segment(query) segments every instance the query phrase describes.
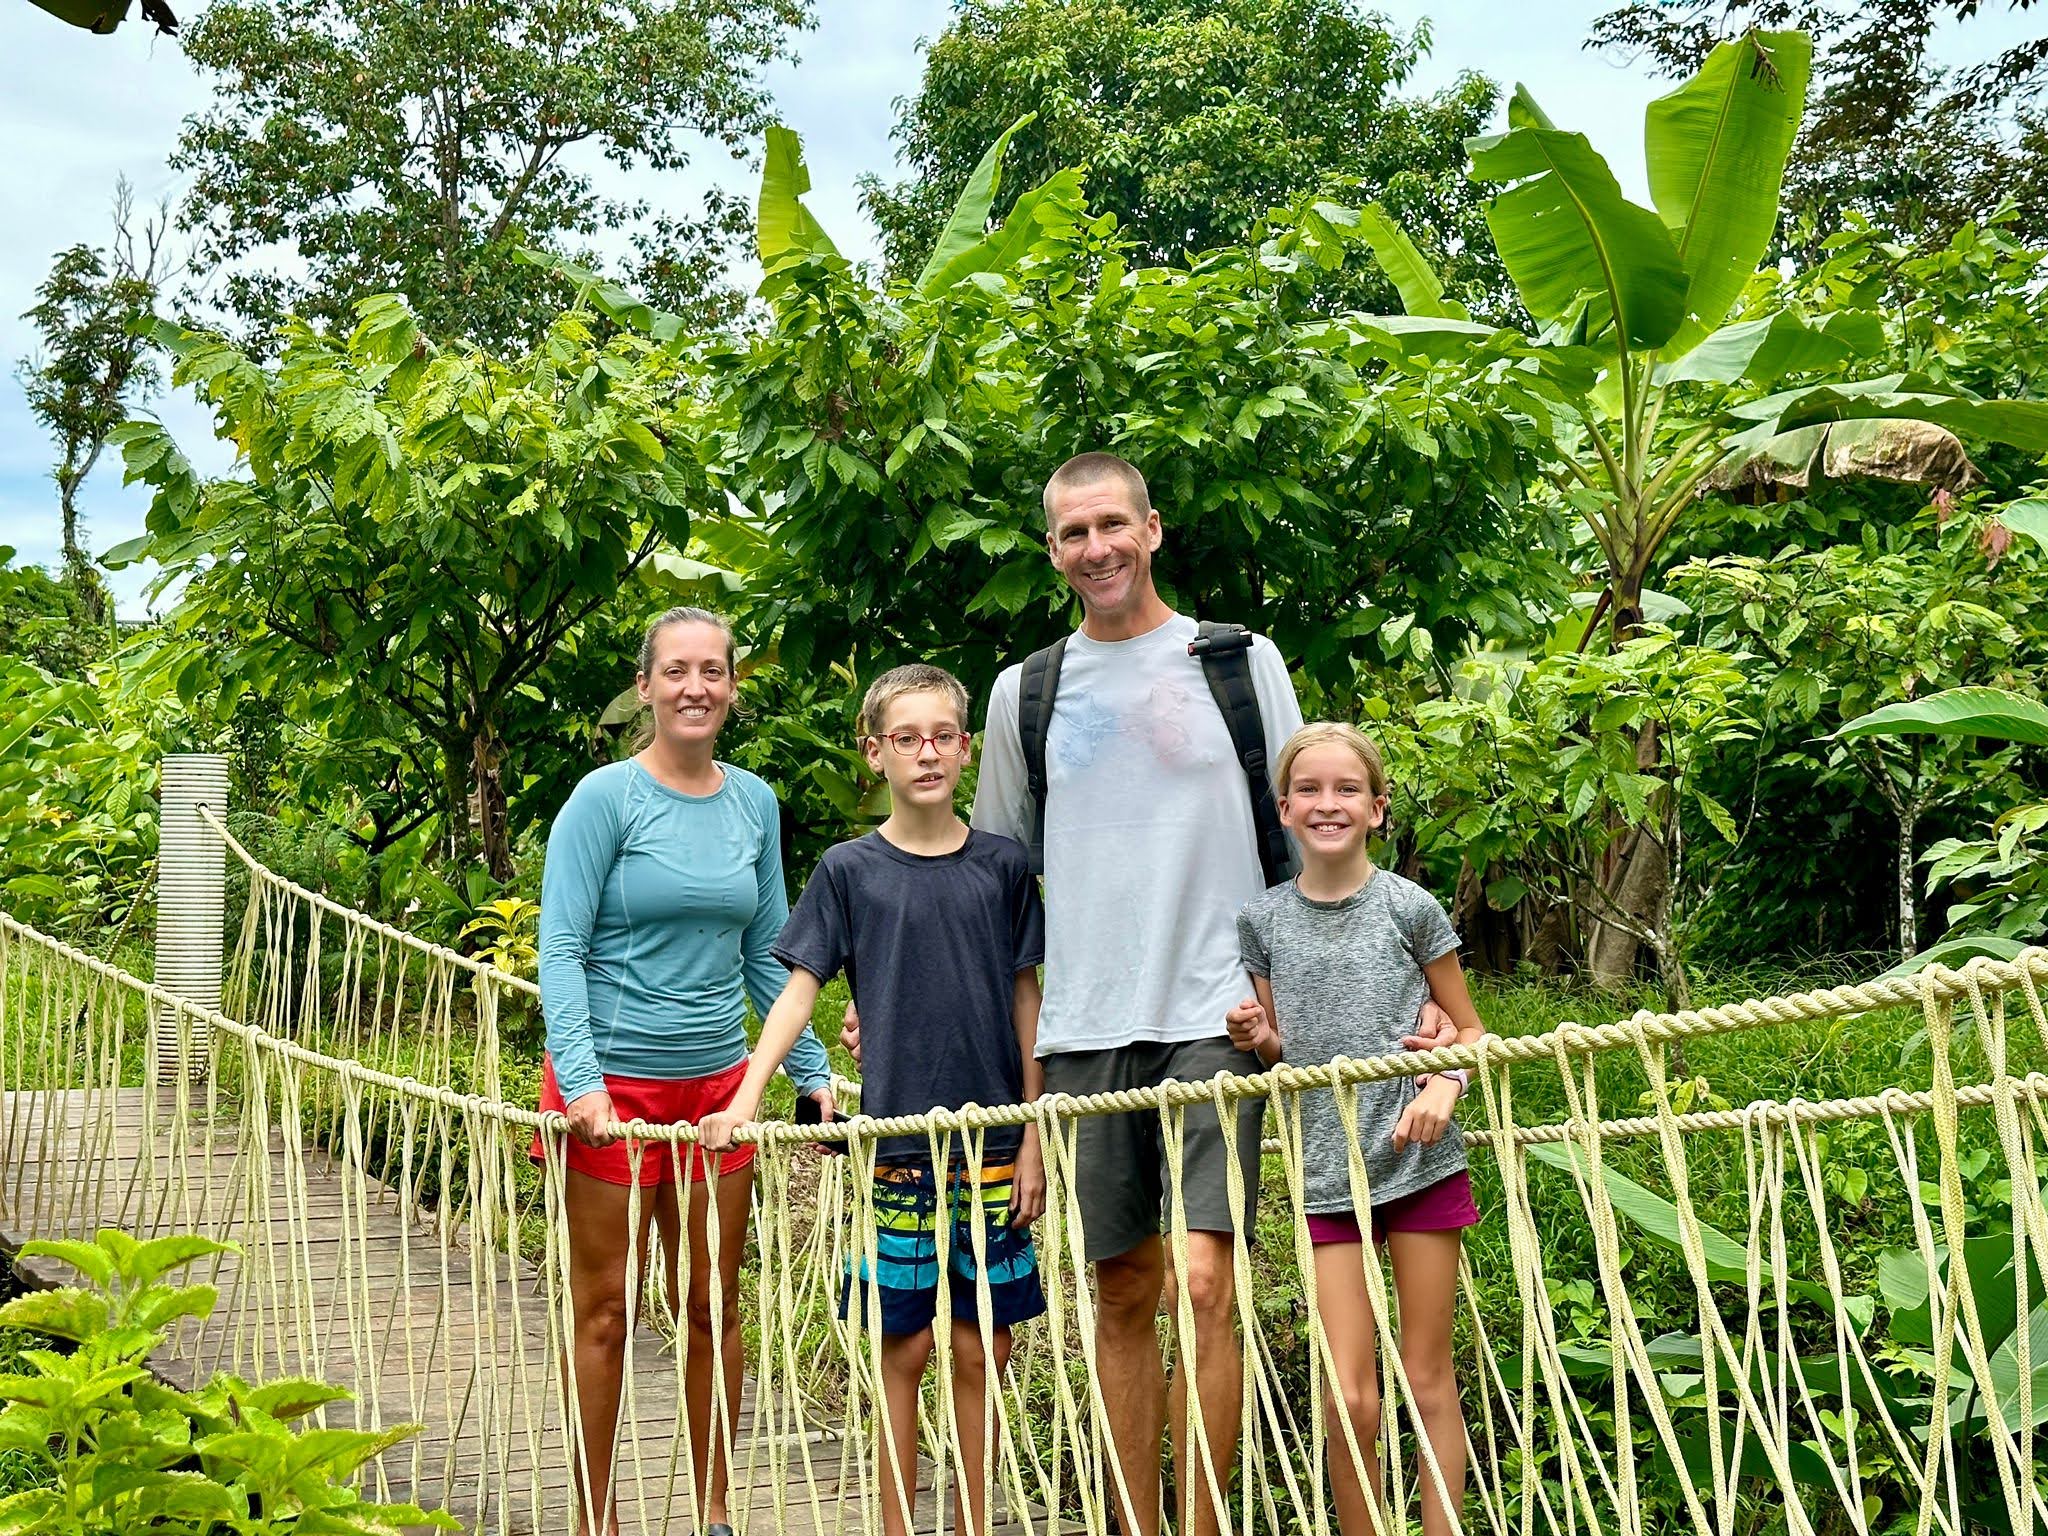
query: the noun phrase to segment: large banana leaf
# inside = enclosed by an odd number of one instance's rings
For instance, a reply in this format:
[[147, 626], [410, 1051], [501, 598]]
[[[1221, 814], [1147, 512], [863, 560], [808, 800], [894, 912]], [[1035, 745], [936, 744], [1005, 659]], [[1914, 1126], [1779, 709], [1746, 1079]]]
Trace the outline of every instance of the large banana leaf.
[[1414, 243], [1380, 204], [1374, 201], [1358, 212], [1358, 228], [1381, 268], [1393, 282], [1408, 316], [1465, 319], [1469, 316], [1463, 305], [1444, 300], [1441, 281]]
[[98, 34], [112, 33], [125, 18], [132, 0], [29, 0], [35, 5], [71, 24]]
[[987, 219], [1000, 185], [1002, 159], [1013, 136], [1037, 116], [1027, 112], [999, 135], [977, 164], [932, 252], [915, 282], [919, 290], [929, 295], [941, 291], [969, 272], [982, 269], [973, 259], [978, 249], [985, 246], [989, 238]]
[[1764, 318], [1721, 327], [1674, 361], [1657, 368], [1655, 383], [1697, 382], [1732, 383], [1743, 380], [1767, 387], [1788, 375], [1827, 367], [1876, 350], [1883, 344], [1882, 321], [1864, 312], [1841, 312], [1842, 318], [1853, 316], [1862, 323], [1810, 325], [1786, 310]]
[[1529, 312], [1540, 322], [1560, 318], [1585, 294], [1603, 295], [1629, 348], [1660, 349], [1676, 332], [1685, 314], [1686, 277], [1672, 238], [1657, 214], [1624, 198], [1609, 166], [1583, 135], [1555, 130], [1524, 88], [1518, 87], [1510, 111], [1511, 128], [1507, 133], [1468, 141], [1473, 180], [1516, 183], [1490, 203], [1486, 218], [1504, 262]]
[[1751, 451], [1775, 434], [1819, 421], [1877, 418], [1901, 418], [1931, 421], [1959, 434], [2006, 443], [2031, 454], [2048, 453], [2048, 402], [2025, 400], [1985, 400], [1938, 392], [1913, 375], [1890, 375], [1878, 379], [1802, 387], [1731, 407], [1731, 416], [1759, 424], [1729, 442], [1731, 450]]
[[1686, 309], [1703, 327], [1712, 328], [1726, 316], [1765, 253], [1776, 223], [1783, 170], [1803, 113], [1811, 62], [1811, 40], [1804, 32], [1752, 34], [1717, 45], [1697, 74], [1671, 93], [1652, 102], [1646, 113], [1645, 148], [1653, 201], [1674, 238], [1687, 281]]
[[[1614, 1210], [1650, 1238], [1675, 1251], [1684, 1252], [1680, 1212], [1673, 1203], [1629, 1178], [1604, 1161], [1600, 1169], [1601, 1181]], [[1748, 1249], [1720, 1230], [1702, 1221], [1697, 1226], [1705, 1270], [1710, 1281], [1745, 1283], [1747, 1275]], [[1837, 1297], [1815, 1283], [1793, 1279], [1786, 1282], [1788, 1292], [1821, 1306], [1840, 1306], [1867, 1321], [1870, 1311], [1868, 1298], [1860, 1294]], [[1527, 1147], [1529, 1158], [1587, 1178], [1589, 1171], [1576, 1144], [1538, 1144]], [[1765, 1286], [1776, 1286], [1776, 1268], [1766, 1259], [1759, 1268]]]
[[1944, 690], [1925, 697], [1882, 707], [1842, 726], [1829, 740], [1876, 735], [1890, 736], [1924, 734], [1977, 736], [2024, 745], [2048, 746], [2048, 709], [2038, 699], [2001, 689], [1974, 686]]
[[773, 124], [767, 130], [762, 183], [757, 212], [757, 248], [764, 267], [772, 270], [781, 260], [812, 255], [838, 256], [835, 246], [801, 200], [811, 186], [798, 135], [783, 125]]
[[1806, 490], [1830, 480], [1871, 479], [1936, 485], [1958, 494], [1983, 481], [1960, 440], [1943, 426], [1913, 418], [1871, 418], [1813, 424], [1745, 443], [1744, 449], [1723, 459], [1699, 484], [1701, 494], [1757, 486]]
[[1998, 520], [2014, 533], [2029, 538], [2048, 550], [2048, 498], [2031, 497], [2006, 504], [1997, 511]]
[[1045, 226], [1079, 216], [1084, 206], [1080, 170], [1066, 167], [1018, 197], [1002, 225], [960, 253], [924, 287], [927, 293], [936, 293], [958, 282], [982, 273], [1000, 273], [1015, 265], [1039, 239]]

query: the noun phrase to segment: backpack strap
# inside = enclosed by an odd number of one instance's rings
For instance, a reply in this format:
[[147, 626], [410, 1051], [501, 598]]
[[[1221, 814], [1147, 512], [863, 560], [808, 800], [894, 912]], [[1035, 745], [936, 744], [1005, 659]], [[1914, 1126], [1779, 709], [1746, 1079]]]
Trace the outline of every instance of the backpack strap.
[[1289, 878], [1294, 868], [1294, 853], [1281, 824], [1270, 779], [1264, 724], [1248, 660], [1253, 636], [1241, 625], [1201, 620], [1197, 638], [1188, 648], [1201, 662], [1206, 681], [1225, 722], [1246, 779], [1264, 884], [1269, 888]]
[[1028, 852], [1031, 872], [1043, 875], [1045, 862], [1044, 847], [1047, 792], [1046, 755], [1049, 729], [1066, 641], [1065, 636], [1031, 655], [1023, 662], [1018, 697], [1018, 731], [1033, 808]]

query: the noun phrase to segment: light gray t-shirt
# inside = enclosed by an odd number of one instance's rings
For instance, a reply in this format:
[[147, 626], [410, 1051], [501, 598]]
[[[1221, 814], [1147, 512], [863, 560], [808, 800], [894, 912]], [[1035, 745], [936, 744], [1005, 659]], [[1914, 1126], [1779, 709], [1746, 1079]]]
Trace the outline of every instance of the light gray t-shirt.
[[[1038, 1054], [1223, 1037], [1225, 1014], [1244, 994], [1233, 919], [1242, 905], [1264, 887], [1246, 777], [1199, 660], [1186, 651], [1199, 632], [1195, 619], [1176, 614], [1145, 635], [1107, 643], [1076, 632], [1068, 642], [1048, 733], [1044, 888], [1046, 939], [1044, 994], [1037, 1035]], [[1029, 844], [1033, 811], [1017, 727], [1019, 665], [1000, 674], [989, 701], [972, 825]], [[1263, 635], [1251, 643], [1249, 663], [1272, 762], [1302, 719], [1284, 661]]]
[[[1361, 1058], [1398, 1052], [1430, 993], [1421, 967], [1457, 949], [1458, 938], [1440, 904], [1425, 889], [1391, 872], [1377, 869], [1359, 890], [1338, 902], [1311, 901], [1290, 880], [1252, 899], [1237, 916], [1241, 955], [1246, 971], [1269, 980], [1286, 1063], [1302, 1067], [1324, 1065], [1339, 1056]], [[1432, 1146], [1411, 1145], [1397, 1152], [1390, 1137], [1417, 1089], [1411, 1078], [1358, 1084], [1358, 1131], [1373, 1206], [1417, 1191], [1467, 1167], [1462, 1143], [1454, 1127]], [[1314, 1089], [1302, 1096], [1302, 1129], [1307, 1212], [1329, 1214], [1353, 1210], [1346, 1136], [1332, 1089]]]

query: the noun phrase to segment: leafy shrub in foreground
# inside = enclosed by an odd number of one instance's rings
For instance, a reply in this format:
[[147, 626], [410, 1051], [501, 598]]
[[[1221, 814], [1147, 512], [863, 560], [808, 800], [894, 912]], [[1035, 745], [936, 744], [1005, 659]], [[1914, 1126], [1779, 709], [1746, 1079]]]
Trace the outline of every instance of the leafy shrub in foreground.
[[200, 1258], [231, 1251], [233, 1246], [195, 1235], [174, 1235], [143, 1242], [117, 1230], [102, 1229], [94, 1242], [48, 1241], [24, 1244], [22, 1255], [54, 1257], [78, 1270], [92, 1284], [25, 1294], [0, 1307], [0, 1323], [75, 1347], [24, 1351], [28, 1371], [0, 1376], [0, 1453], [18, 1453], [46, 1471], [44, 1483], [0, 1498], [0, 1536], [32, 1532], [63, 1536], [124, 1536], [141, 1531], [210, 1536], [390, 1536], [405, 1525], [460, 1529], [447, 1514], [371, 1502], [346, 1482], [365, 1463], [421, 1429], [414, 1423], [374, 1431], [295, 1427], [295, 1421], [350, 1393], [313, 1380], [285, 1379], [257, 1386], [224, 1373], [189, 1394], [155, 1381], [146, 1364], [181, 1320], [208, 1316], [218, 1297], [210, 1284], [172, 1285], [163, 1276]]

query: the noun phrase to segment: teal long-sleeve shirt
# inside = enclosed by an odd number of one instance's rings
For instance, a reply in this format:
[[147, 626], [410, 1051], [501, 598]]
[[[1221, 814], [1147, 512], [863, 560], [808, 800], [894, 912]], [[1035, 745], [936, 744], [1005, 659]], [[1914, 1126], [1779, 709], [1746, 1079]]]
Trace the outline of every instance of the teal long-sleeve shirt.
[[[552, 825], [543, 875], [539, 943], [539, 977], [548, 1048], [564, 1102], [604, 1087], [604, 1074], [661, 1079], [695, 1078], [729, 1068], [746, 1056], [745, 1000], [765, 1016], [788, 976], [769, 951], [788, 916], [776, 797], [765, 781], [724, 763], [722, 785], [710, 795], [690, 796], [663, 785], [634, 760], [598, 768], [580, 781]], [[802, 1093], [829, 1082], [826, 1052], [807, 1027], [784, 1068]]]

